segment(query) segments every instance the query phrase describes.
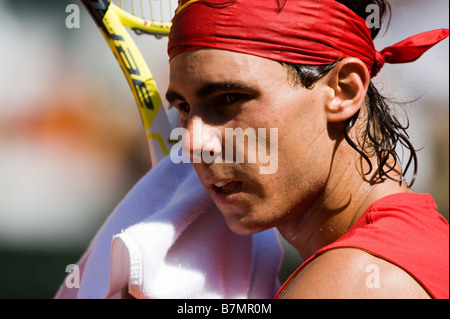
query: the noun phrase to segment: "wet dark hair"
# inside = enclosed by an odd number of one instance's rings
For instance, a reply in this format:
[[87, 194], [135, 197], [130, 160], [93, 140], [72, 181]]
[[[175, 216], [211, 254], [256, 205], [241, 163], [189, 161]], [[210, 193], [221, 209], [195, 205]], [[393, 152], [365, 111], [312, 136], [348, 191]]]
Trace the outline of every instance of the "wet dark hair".
[[[362, 134], [362, 141], [355, 142], [351, 140], [348, 134], [355, 124], [360, 114], [360, 110], [346, 121], [344, 129], [344, 138], [351, 147], [356, 150], [369, 165], [369, 171], [364, 173], [367, 177], [374, 169], [369, 158], [376, 155], [378, 167], [376, 171], [369, 180], [372, 183], [378, 183], [383, 181], [387, 178], [401, 183], [405, 180], [405, 176], [412, 164], [414, 170], [409, 186], [412, 186], [416, 178], [417, 170], [417, 158], [416, 151], [410, 141], [406, 131], [409, 125], [406, 117], [406, 124], [402, 124], [393, 113], [391, 108], [387, 102], [389, 100], [382, 96], [371, 81], [368, 88], [365, 101], [366, 111], [365, 128]], [[285, 63], [281, 63], [287, 67], [296, 74], [296, 79], [304, 88], [310, 88], [336, 66], [339, 61], [329, 65], [304, 65]], [[381, 23], [385, 18], [390, 16], [390, 6], [387, 0], [336, 0], [349, 8], [361, 17], [366, 20], [371, 12], [367, 12], [366, 8], [370, 5], [375, 5], [380, 9], [380, 28], [371, 28], [372, 40], [376, 37], [381, 29]], [[395, 170], [396, 165], [401, 160], [395, 148], [400, 144], [404, 148], [408, 150], [409, 155], [403, 169], [399, 172]], [[400, 178], [391, 177], [393, 171], [396, 174], [400, 175]]]

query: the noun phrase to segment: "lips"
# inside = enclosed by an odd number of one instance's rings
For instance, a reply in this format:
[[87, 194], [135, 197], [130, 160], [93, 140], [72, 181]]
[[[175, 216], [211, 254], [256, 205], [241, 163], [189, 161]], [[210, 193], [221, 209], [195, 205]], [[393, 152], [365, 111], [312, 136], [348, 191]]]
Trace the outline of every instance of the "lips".
[[224, 194], [228, 194], [240, 191], [243, 183], [239, 181], [221, 181], [213, 184], [213, 188], [216, 192]]

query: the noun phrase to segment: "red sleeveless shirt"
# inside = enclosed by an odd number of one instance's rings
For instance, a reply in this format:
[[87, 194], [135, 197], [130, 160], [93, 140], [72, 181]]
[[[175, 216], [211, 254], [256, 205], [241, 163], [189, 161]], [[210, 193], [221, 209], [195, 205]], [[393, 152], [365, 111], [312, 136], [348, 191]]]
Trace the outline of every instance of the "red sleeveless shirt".
[[430, 194], [400, 193], [385, 197], [373, 203], [351, 228], [346, 234], [331, 244], [322, 248], [300, 266], [283, 285], [277, 294], [276, 299], [284, 291], [291, 281], [309, 262], [330, 249], [347, 247], [365, 250], [396, 265], [406, 271], [421, 284], [423, 288], [427, 290], [431, 297], [439, 299], [449, 299], [449, 224], [437, 211], [436, 205]]

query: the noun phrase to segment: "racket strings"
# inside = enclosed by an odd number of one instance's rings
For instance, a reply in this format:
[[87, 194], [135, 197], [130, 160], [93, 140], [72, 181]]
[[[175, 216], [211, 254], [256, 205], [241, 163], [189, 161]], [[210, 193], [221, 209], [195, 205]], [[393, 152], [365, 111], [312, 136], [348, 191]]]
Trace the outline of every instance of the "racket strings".
[[177, 0], [112, 0], [112, 2], [118, 6], [123, 10], [141, 19], [156, 22], [166, 23], [170, 22], [173, 17], [175, 10], [177, 6]]

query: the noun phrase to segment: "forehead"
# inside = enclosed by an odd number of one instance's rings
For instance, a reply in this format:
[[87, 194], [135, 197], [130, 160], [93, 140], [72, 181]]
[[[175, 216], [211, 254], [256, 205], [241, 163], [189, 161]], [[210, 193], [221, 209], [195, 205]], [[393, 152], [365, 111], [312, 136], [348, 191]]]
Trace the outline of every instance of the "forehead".
[[170, 80], [171, 84], [190, 85], [213, 81], [248, 81], [262, 83], [267, 80], [272, 81], [286, 81], [286, 77], [287, 71], [280, 63], [267, 59], [245, 54], [223, 50], [213, 49], [200, 49], [182, 53], [174, 57], [170, 63]]

